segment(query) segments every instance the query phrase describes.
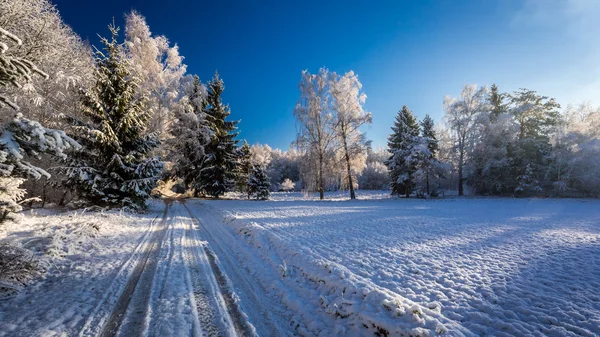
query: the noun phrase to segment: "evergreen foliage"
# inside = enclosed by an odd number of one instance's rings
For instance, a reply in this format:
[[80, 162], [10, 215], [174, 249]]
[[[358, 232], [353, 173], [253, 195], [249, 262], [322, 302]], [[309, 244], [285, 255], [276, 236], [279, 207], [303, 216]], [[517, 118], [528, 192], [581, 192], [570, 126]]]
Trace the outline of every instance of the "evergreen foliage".
[[236, 125], [239, 121], [227, 121], [226, 119], [230, 114], [230, 110], [228, 106], [223, 104], [221, 96], [225, 88], [222, 80], [216, 72], [214, 77], [208, 84], [207, 104], [205, 110], [206, 116], [211, 133], [211, 137], [209, 142], [205, 147], [205, 154], [199, 178], [197, 181], [196, 191], [201, 192], [207, 195], [217, 198], [230, 189], [235, 182], [235, 176], [237, 161], [236, 149], [238, 141], [234, 139], [238, 134]]
[[247, 193], [249, 200], [250, 198], [250, 190], [248, 184], [249, 178], [252, 168], [252, 156], [251, 152], [250, 147], [245, 139], [242, 145], [238, 150], [238, 161], [236, 173], [236, 183], [238, 191]]
[[131, 74], [128, 62], [124, 55], [121, 45], [117, 44], [118, 28], [113, 25], [108, 26], [112, 36], [111, 41], [103, 37], [102, 42], [105, 46], [107, 55], [97, 50], [96, 55], [95, 84], [93, 88], [82, 92], [82, 105], [85, 119], [70, 118], [76, 139], [84, 146], [84, 150], [73, 154], [73, 158], [63, 170], [68, 175], [65, 184], [76, 190], [82, 198], [96, 205], [127, 206], [136, 209], [143, 208], [163, 169], [162, 162], [155, 158], [148, 158], [148, 154], [158, 145], [157, 139], [151, 134], [145, 133], [149, 115], [144, 109], [143, 98], [138, 98], [136, 80]]
[[409, 110], [407, 106], [403, 106], [399, 112], [392, 128], [393, 133], [388, 138], [388, 151], [392, 154], [386, 163], [390, 175], [392, 195], [403, 195], [409, 197], [414, 188], [414, 184], [410, 179], [416, 168], [412, 156], [414, 155], [413, 146], [419, 136], [419, 125], [413, 113]]
[[251, 170], [248, 181], [248, 188], [251, 195], [255, 196], [256, 200], [268, 200], [270, 193], [270, 180], [266, 172], [266, 168], [258, 164], [253, 164]]

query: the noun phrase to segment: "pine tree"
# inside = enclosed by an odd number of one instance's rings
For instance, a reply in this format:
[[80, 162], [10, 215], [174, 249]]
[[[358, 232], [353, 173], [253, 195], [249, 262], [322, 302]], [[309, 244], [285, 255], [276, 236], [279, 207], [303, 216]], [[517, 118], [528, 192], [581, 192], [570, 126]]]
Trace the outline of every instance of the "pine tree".
[[[1, 120], [0, 131], [0, 223], [11, 218], [11, 213], [21, 211], [20, 203], [27, 192], [19, 187], [24, 181], [24, 177], [32, 177], [36, 179], [43, 177], [49, 178], [50, 174], [43, 169], [32, 164], [26, 157], [38, 157], [43, 152], [59, 158], [67, 158], [63, 151], [69, 149], [77, 149], [81, 146], [62, 131], [43, 127], [40, 123], [24, 118], [22, 114], [18, 112], [19, 108], [12, 100], [0, 92], [0, 108], [7, 106], [16, 111], [16, 115], [8, 120]], [[21, 82], [31, 81], [33, 75], [37, 74], [46, 77], [48, 76], [33, 64], [27, 59], [5, 55], [10, 43], [20, 46], [22, 42], [18, 37], [0, 27], [0, 90], [9, 86], [21, 87]]]
[[255, 163], [252, 167], [248, 182], [249, 193], [255, 196], [257, 200], [268, 200], [270, 193], [270, 180], [267, 175], [266, 170], [263, 166]]
[[238, 190], [241, 192], [246, 192], [248, 196], [248, 199], [250, 199], [250, 192], [248, 184], [249, 178], [251, 172], [252, 166], [252, 155], [248, 144], [245, 139], [242, 145], [238, 151], [238, 161], [236, 173], [236, 179]]
[[419, 125], [413, 113], [409, 110], [407, 106], [403, 106], [399, 112], [392, 128], [393, 133], [388, 138], [388, 151], [393, 154], [386, 163], [389, 171], [391, 182], [392, 195], [397, 194], [402, 194], [409, 197], [415, 185], [411, 182], [410, 176], [417, 170], [409, 159], [412, 150], [412, 146], [419, 136]]
[[506, 94], [500, 93], [498, 88], [496, 84], [492, 84], [490, 88], [490, 93], [488, 98], [491, 109], [490, 119], [493, 123], [497, 120], [498, 116], [507, 111], [507, 106], [504, 102], [505, 98], [506, 98]]
[[541, 181], [550, 164], [549, 160], [552, 147], [550, 140], [557, 127], [560, 105], [552, 98], [538, 95], [534, 90], [522, 89], [511, 96], [511, 108], [510, 112], [514, 117], [519, 127], [516, 146], [508, 152], [513, 183], [516, 182], [515, 192], [522, 194], [537, 191], [530, 189], [518, 189], [524, 177], [532, 181]]
[[197, 76], [194, 76], [193, 85], [191, 91], [187, 96], [186, 102], [179, 111], [176, 112], [176, 121], [172, 124], [171, 133], [173, 138], [169, 141], [171, 144], [171, 160], [173, 164], [170, 175], [174, 178], [180, 178], [183, 180], [186, 190], [192, 189], [196, 184], [205, 154], [205, 147], [211, 138], [206, 115], [204, 111], [206, 105], [205, 88], [202, 84]]
[[425, 159], [424, 170], [425, 170], [426, 190], [427, 194], [430, 195], [430, 175], [431, 175], [435, 165], [434, 164], [439, 147], [434, 126], [434, 122], [432, 118], [427, 114], [424, 118], [421, 123], [422, 131], [422, 137], [426, 143], [429, 151]]
[[196, 190], [217, 198], [228, 190], [235, 181], [235, 175], [237, 160], [236, 152], [237, 140], [234, 139], [238, 134], [236, 126], [239, 121], [227, 121], [226, 119], [230, 114], [230, 110], [228, 106], [223, 104], [221, 96], [224, 89], [224, 84], [217, 72], [215, 75], [208, 85], [207, 105], [205, 111], [211, 132], [211, 139], [205, 148], [205, 155]]
[[84, 146], [84, 150], [74, 154], [73, 159], [68, 166], [63, 168], [67, 175], [65, 184], [75, 189], [81, 197], [94, 204], [131, 207], [135, 209], [143, 208], [150, 192], [154, 187], [162, 171], [162, 162], [155, 158], [146, 157], [159, 143], [154, 136], [145, 133], [149, 115], [143, 108], [143, 99], [138, 99], [136, 81], [130, 72], [128, 62], [117, 39], [119, 29], [112, 24], [108, 27], [112, 35], [111, 40], [102, 39], [107, 55], [98, 50], [96, 54], [95, 86], [90, 90], [82, 92], [82, 102], [83, 112], [87, 119], [82, 120], [71, 117], [76, 139]]

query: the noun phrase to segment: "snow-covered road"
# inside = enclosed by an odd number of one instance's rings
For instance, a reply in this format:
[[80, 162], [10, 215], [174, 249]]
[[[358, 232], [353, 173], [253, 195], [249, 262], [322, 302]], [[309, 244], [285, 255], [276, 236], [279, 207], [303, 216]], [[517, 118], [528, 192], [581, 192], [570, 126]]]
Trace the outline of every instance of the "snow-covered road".
[[[24, 289], [20, 294], [0, 301], [0, 336], [222, 336], [255, 336], [259, 331], [263, 335], [285, 335], [284, 330], [279, 334], [279, 322], [254, 287], [254, 280], [238, 270], [236, 263], [224, 248], [227, 242], [213, 239], [219, 237], [218, 231], [207, 236], [205, 227], [182, 201], [167, 201], [162, 208], [156, 204], [151, 212], [138, 218], [112, 213], [92, 213], [76, 215], [80, 222], [97, 223], [101, 229], [99, 241], [88, 247], [80, 247], [87, 251], [81, 254], [64, 254], [55, 258], [46, 257], [49, 250], [48, 244], [39, 244], [37, 248], [52, 264], [45, 278]], [[73, 222], [73, 212], [65, 215], [49, 215], [27, 218], [23, 226], [32, 228], [27, 239], [44, 234], [38, 228], [50, 225], [57, 227], [50, 234], [50, 241], [63, 229], [64, 223]], [[242, 295], [246, 308], [252, 309], [259, 329], [254, 328], [238, 304], [239, 300], [228, 275], [233, 275], [237, 285], [251, 296]], [[0, 242], [19, 242], [20, 232], [8, 231], [0, 238]], [[64, 239], [68, 251], [77, 248], [80, 237]], [[212, 247], [217, 245], [218, 256]], [[39, 237], [38, 242], [49, 238]]]

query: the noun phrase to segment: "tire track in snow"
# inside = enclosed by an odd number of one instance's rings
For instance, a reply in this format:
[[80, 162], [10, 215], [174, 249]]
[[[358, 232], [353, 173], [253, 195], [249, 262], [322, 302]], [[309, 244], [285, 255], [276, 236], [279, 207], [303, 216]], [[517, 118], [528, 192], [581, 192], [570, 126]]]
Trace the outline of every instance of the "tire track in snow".
[[[233, 320], [236, 336], [258, 336], [257, 332], [254, 326], [248, 321], [248, 317], [243, 311], [239, 303], [238, 296], [234, 293], [231, 279], [235, 280], [235, 285], [240, 288], [244, 297], [248, 302], [243, 303], [247, 305], [246, 310], [252, 310], [253, 315], [256, 319], [255, 324], [259, 324], [263, 334], [273, 336], [284, 336], [289, 335], [288, 331], [282, 330], [271, 314], [273, 307], [265, 307], [266, 294], [264, 289], [259, 288], [257, 281], [239, 271], [240, 266], [235, 261], [236, 259], [231, 250], [226, 245], [236, 239], [231, 237], [223, 238], [223, 233], [218, 230], [217, 226], [213, 226], [210, 231], [206, 224], [193, 214], [184, 201], [183, 205], [187, 210], [192, 220], [198, 229], [193, 232], [202, 234], [202, 239], [206, 240], [204, 251], [226, 305], [229, 315]], [[221, 265], [227, 265], [227, 270], [232, 274], [226, 275]]]
[[[197, 263], [205, 265], [207, 261], [210, 272], [205, 274], [205, 278], [209, 287], [210, 296], [213, 302], [221, 315], [222, 331], [218, 335], [220, 336], [224, 334], [232, 336], [255, 336], [257, 335], [252, 325], [245, 319], [246, 317], [238, 306], [236, 296], [228, 285], [227, 279], [216, 262], [214, 255], [208, 246], [208, 243], [204, 243], [201, 248], [194, 249], [194, 255]], [[196, 239], [198, 230], [202, 229], [204, 233], [208, 234], [206, 230], [199, 220], [192, 213], [183, 201], [182, 204], [188, 212], [193, 223], [191, 233]], [[199, 308], [199, 312], [203, 309]]]
[[[157, 259], [161, 245], [167, 233], [167, 217], [171, 202], [166, 200], [162, 219], [159, 225], [159, 229], [154, 232], [146, 246], [141, 258], [137, 263], [131, 276], [128, 281], [126, 286], [102, 331], [100, 336], [105, 337], [117, 336], [117, 334], [133, 335], [142, 331], [147, 324], [146, 319], [146, 310], [149, 304], [149, 298], [153, 280], [157, 265]], [[128, 321], [123, 324], [127, 315]], [[125, 330], [121, 331], [123, 327]]]
[[[121, 266], [101, 300], [90, 314], [80, 331], [79, 336], [95, 336], [102, 332], [99, 331], [108, 317], [113, 313], [109, 312], [100, 312], [108, 306], [111, 307], [116, 304], [112, 303], [116, 298], [119, 292], [125, 289], [123, 284], [130, 280], [131, 276], [127, 276], [131, 268], [135, 268], [140, 262], [145, 252], [143, 248], [147, 246], [149, 241], [152, 240], [152, 232], [156, 226], [156, 221], [161, 215], [157, 215], [150, 223], [146, 232], [127, 260]], [[162, 218], [166, 217], [167, 211], [167, 207], [165, 204], [165, 208], [162, 213]]]

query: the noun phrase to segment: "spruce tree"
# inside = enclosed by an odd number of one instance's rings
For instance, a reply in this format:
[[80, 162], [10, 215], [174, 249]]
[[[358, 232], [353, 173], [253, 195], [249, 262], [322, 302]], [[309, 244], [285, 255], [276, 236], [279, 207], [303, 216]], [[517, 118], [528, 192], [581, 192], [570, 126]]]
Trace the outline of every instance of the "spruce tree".
[[392, 128], [393, 133], [388, 138], [388, 151], [392, 154], [386, 163], [389, 171], [391, 182], [392, 195], [396, 194], [398, 195], [403, 194], [408, 198], [414, 188], [414, 184], [411, 180], [411, 176], [416, 170], [416, 169], [409, 158], [414, 144], [419, 136], [419, 125], [413, 113], [409, 110], [407, 106], [403, 106], [399, 112]]
[[490, 94], [488, 99], [491, 109], [490, 119], [492, 122], [496, 121], [499, 115], [507, 111], [507, 106], [504, 102], [505, 98], [506, 98], [506, 94], [500, 93], [498, 88], [496, 84], [492, 84], [490, 88]]
[[268, 200], [270, 193], [270, 180], [267, 174], [266, 170], [263, 166], [255, 163], [252, 167], [250, 175], [248, 181], [249, 194], [256, 196], [256, 200]]
[[425, 168], [426, 191], [429, 196], [430, 193], [430, 177], [434, 170], [434, 167], [436, 163], [436, 157], [439, 146], [436, 134], [434, 127], [434, 122], [432, 118], [427, 114], [424, 118], [421, 123], [422, 131], [422, 137], [427, 144], [427, 148], [429, 152], [425, 157]]
[[143, 208], [162, 171], [162, 163], [158, 159], [146, 157], [158, 144], [156, 137], [145, 133], [149, 115], [144, 109], [143, 100], [138, 98], [136, 81], [131, 75], [128, 62], [117, 39], [119, 29], [112, 24], [108, 26], [112, 36], [111, 40], [101, 38], [107, 54], [97, 51], [96, 55], [95, 84], [90, 90], [82, 91], [82, 112], [86, 119], [69, 118], [73, 125], [74, 137], [84, 146], [83, 150], [74, 154], [69, 166], [63, 168], [67, 175], [65, 184], [75, 189], [82, 198], [94, 204], [113, 206], [126, 206], [136, 209]]
[[235, 181], [235, 176], [237, 161], [236, 150], [238, 141], [234, 139], [238, 134], [236, 125], [239, 121], [227, 121], [226, 119], [230, 114], [230, 110], [228, 106], [223, 104], [221, 96], [224, 90], [224, 83], [216, 72], [214, 77], [208, 84], [207, 104], [205, 110], [206, 115], [211, 133], [211, 137], [210, 141], [205, 148], [205, 155], [202, 167], [200, 173], [196, 190], [216, 198], [228, 191]]
[[176, 112], [176, 120], [173, 124], [171, 131], [173, 137], [170, 141], [172, 145], [171, 158], [173, 165], [171, 172], [171, 177], [182, 179], [185, 186], [186, 190], [192, 189], [196, 184], [205, 154], [205, 147], [210, 139], [210, 132], [204, 111], [206, 104], [205, 89], [198, 76], [194, 76], [193, 85], [191, 91], [187, 96], [187, 100], [180, 110]]
[[236, 173], [237, 177], [236, 178], [238, 190], [241, 192], [246, 192], [249, 200], [250, 198], [250, 192], [248, 184], [250, 174], [252, 169], [251, 152], [248, 144], [245, 139], [242, 145], [238, 151], [238, 163]]

